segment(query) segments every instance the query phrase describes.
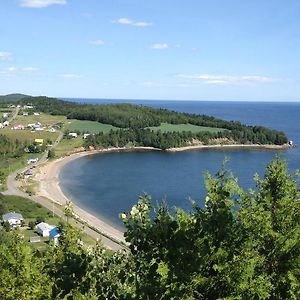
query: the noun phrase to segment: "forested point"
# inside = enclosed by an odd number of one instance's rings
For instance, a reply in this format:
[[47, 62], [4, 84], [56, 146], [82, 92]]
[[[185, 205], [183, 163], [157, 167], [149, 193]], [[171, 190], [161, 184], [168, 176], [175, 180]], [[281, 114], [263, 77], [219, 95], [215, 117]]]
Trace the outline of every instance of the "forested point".
[[[164, 149], [191, 145], [196, 141], [206, 145], [219, 143], [230, 144], [263, 144], [282, 145], [288, 142], [286, 135], [282, 132], [270, 129], [260, 126], [250, 126], [244, 125], [237, 121], [226, 121], [209, 116], [175, 112], [164, 109], [155, 109], [147, 106], [127, 104], [110, 104], [102, 105], [82, 104], [45, 97], [26, 97], [18, 102], [24, 104], [32, 104], [36, 110], [53, 115], [63, 115], [70, 119], [96, 121], [102, 123], [111, 125], [120, 128], [105, 134], [101, 133], [89, 137], [86, 142], [86, 146], [91, 146], [98, 148], [110, 146], [119, 147], [130, 144], [134, 146], [149, 146]], [[204, 131], [197, 133], [188, 131], [178, 132], [163, 132], [149, 129], [148, 127], [154, 127], [159, 126], [163, 123], [176, 124], [189, 124], [198, 126], [224, 129], [221, 131]]]
[[171, 212], [165, 202], [153, 210], [151, 199], [148, 195], [141, 196], [130, 212], [119, 214], [126, 228], [125, 237], [130, 246], [128, 251], [111, 253], [99, 244], [92, 248], [81, 247], [78, 243], [81, 233], [69, 224], [62, 226], [62, 233], [57, 246], [50, 244], [46, 251], [40, 252], [31, 247], [27, 241], [21, 238], [18, 230], [8, 232], [0, 229], [0, 299], [6, 300], [15, 299], [84, 299], [88, 300], [105, 299], [179, 299], [300, 299], [300, 199], [296, 181], [297, 177], [288, 173], [286, 162], [276, 159], [267, 166], [264, 178], [255, 177], [257, 189], [245, 192], [238, 184], [238, 180], [223, 167], [215, 176], [207, 174], [205, 179], [207, 191], [204, 207], [193, 202], [193, 208], [189, 213], [179, 208]]

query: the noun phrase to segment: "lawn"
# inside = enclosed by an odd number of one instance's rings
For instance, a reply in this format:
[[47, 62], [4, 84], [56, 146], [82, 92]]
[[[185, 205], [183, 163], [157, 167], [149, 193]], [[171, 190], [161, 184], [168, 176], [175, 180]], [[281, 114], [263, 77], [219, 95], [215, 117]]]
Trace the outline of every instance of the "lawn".
[[159, 126], [153, 127], [149, 127], [150, 130], [156, 131], [160, 130], [162, 132], [176, 132], [191, 131], [192, 133], [196, 133], [205, 131], [212, 132], [217, 132], [224, 131], [224, 129], [220, 128], [206, 127], [202, 126], [198, 126], [190, 124], [175, 124], [163, 123]]
[[108, 124], [105, 124], [94, 121], [76, 120], [72, 120], [68, 127], [68, 128], [70, 131], [75, 130], [73, 131], [77, 130], [81, 132], [99, 133], [100, 132], [106, 133], [112, 130], [120, 129], [118, 128]]

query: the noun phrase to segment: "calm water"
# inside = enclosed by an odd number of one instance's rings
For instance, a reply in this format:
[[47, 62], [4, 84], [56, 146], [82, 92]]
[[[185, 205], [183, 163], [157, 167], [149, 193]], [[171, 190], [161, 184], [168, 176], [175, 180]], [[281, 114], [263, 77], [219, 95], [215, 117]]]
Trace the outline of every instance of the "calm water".
[[[239, 182], [244, 188], [255, 187], [252, 179], [255, 171], [262, 176], [266, 165], [277, 155], [287, 159], [291, 173], [300, 167], [300, 147], [286, 151], [256, 150], [206, 150], [175, 153], [153, 152], [129, 152], [102, 154], [81, 158], [66, 165], [60, 174], [61, 188], [75, 203], [96, 215], [100, 215], [116, 226], [121, 226], [117, 215], [121, 212], [130, 210], [131, 206], [136, 203], [138, 196], [146, 192], [151, 195], [155, 204], [165, 198], [170, 206], [176, 206], [186, 209], [190, 208], [190, 197], [202, 204], [205, 193], [204, 180], [205, 171], [216, 174], [226, 156], [230, 159], [228, 166], [239, 178]], [[215, 102], [169, 101], [152, 101], [125, 101], [156, 107], [160, 107], [183, 112], [205, 114], [228, 120], [237, 120], [247, 124], [258, 124], [284, 131], [290, 139], [300, 146], [300, 103]], [[107, 100], [87, 100], [83, 102], [98, 103], [112, 103]]]

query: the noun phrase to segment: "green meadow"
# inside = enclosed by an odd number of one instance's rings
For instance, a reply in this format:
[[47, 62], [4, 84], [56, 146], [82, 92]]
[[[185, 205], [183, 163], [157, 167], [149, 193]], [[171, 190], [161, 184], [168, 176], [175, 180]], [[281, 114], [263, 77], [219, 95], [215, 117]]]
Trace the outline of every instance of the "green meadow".
[[94, 121], [78, 120], [74, 120], [69, 124], [68, 129], [71, 131], [76, 131], [94, 133], [98, 133], [100, 132], [107, 133], [111, 130], [113, 130], [120, 129], [111, 125], [101, 123]]
[[150, 130], [156, 131], [160, 130], [162, 132], [178, 132], [189, 131], [193, 133], [204, 132], [202, 131], [211, 132], [217, 132], [224, 131], [224, 129], [220, 128], [208, 127], [192, 125], [193, 124], [177, 124], [161, 123], [161, 125], [159, 126], [153, 127], [149, 127]]

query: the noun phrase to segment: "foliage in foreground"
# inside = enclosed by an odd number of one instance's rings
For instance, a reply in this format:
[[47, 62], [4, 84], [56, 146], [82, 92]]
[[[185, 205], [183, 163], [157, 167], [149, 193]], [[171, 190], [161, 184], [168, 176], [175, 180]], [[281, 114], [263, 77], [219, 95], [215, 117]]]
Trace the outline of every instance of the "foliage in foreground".
[[18, 232], [6, 233], [2, 232], [0, 236], [0, 299], [9, 299], [300, 299], [300, 218], [299, 195], [296, 182], [287, 171], [286, 162], [275, 160], [267, 167], [264, 179], [256, 178], [257, 191], [244, 192], [238, 185], [237, 180], [230, 173], [223, 169], [214, 177], [208, 175], [206, 180], [207, 194], [204, 207], [200, 207], [195, 204], [191, 213], [178, 209], [172, 214], [165, 204], [158, 207], [151, 218], [151, 199], [147, 196], [142, 197], [129, 213], [120, 214], [126, 227], [126, 239], [130, 245], [130, 253], [118, 252], [112, 254], [99, 245], [92, 249], [86, 249], [79, 246], [77, 242], [80, 233], [68, 225], [63, 230], [59, 245], [44, 253], [34, 252], [26, 241], [18, 239]]

